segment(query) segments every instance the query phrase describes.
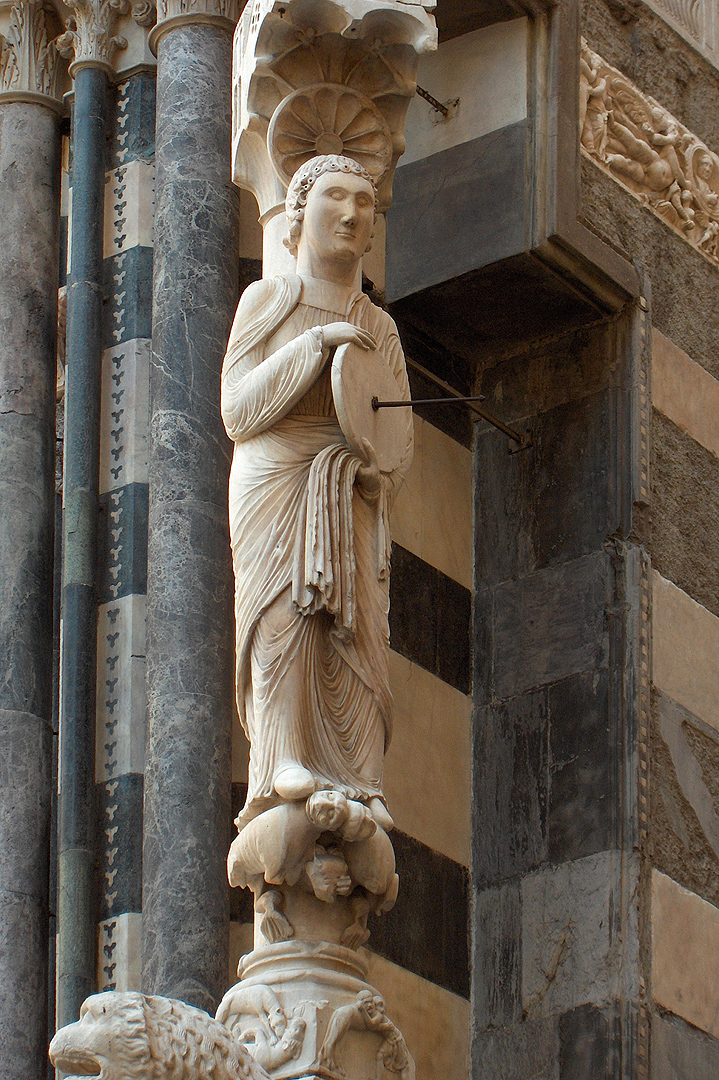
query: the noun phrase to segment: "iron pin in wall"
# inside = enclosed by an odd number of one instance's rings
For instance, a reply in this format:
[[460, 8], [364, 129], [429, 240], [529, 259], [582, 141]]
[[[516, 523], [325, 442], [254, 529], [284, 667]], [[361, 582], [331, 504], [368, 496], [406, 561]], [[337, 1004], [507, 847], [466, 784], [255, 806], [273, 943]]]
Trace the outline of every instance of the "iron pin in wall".
[[477, 407], [476, 403], [484, 401], [484, 395], [469, 396], [455, 395], [450, 397], [438, 398], [385, 401], [380, 401], [375, 395], [371, 400], [372, 410], [377, 411], [382, 408], [394, 408], [430, 405], [473, 404], [473, 411], [493, 426], [505, 434], [515, 446], [509, 445], [509, 453], [513, 454], [531, 447], [532, 443], [528, 431], [523, 435], [484, 410]]

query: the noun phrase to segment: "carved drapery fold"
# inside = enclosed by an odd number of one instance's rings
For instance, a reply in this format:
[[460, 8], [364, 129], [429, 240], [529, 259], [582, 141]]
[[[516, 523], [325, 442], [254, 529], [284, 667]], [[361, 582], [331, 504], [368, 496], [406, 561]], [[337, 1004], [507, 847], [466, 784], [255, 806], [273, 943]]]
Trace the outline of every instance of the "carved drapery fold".
[[644, 94], [619, 71], [609, 65], [583, 40], [580, 67], [580, 136], [582, 152], [652, 212], [715, 265], [719, 266], [719, 157], [653, 98]]
[[9, 31], [6, 36], [0, 35], [0, 100], [32, 100], [39, 101], [61, 111], [62, 103], [57, 96], [57, 57], [55, 44], [48, 36], [46, 16], [41, 0], [22, 0], [12, 7]]

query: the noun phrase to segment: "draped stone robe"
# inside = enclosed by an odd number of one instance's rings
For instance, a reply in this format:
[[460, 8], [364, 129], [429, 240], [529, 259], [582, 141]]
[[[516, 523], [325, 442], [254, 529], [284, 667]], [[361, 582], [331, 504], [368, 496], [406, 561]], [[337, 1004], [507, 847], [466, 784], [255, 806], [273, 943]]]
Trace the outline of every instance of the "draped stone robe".
[[351, 322], [373, 333], [380, 353], [396, 376], [402, 397], [410, 398], [404, 358], [394, 321], [360, 292], [324, 281], [293, 276], [262, 280], [248, 287], [239, 304], [223, 367], [222, 414], [228, 434], [235, 443], [229, 493], [230, 528], [235, 576], [237, 709], [251, 745], [248, 796], [240, 821], [245, 823], [280, 800], [273, 787], [281, 768], [298, 764], [313, 773], [317, 789], [332, 788], [365, 802], [382, 794], [382, 766], [392, 724], [388, 671], [389, 547], [388, 509], [412, 459], [412, 442], [401, 448], [401, 466], [383, 477], [380, 497], [366, 500], [354, 484], [360, 461], [348, 448], [335, 415], [327, 350], [322, 350], [320, 326], [339, 321]]

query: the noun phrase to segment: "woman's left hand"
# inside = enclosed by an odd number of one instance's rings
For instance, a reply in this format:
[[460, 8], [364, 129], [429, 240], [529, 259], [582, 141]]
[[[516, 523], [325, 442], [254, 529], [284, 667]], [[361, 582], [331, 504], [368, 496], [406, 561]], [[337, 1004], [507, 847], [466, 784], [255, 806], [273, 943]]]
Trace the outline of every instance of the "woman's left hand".
[[357, 470], [356, 481], [362, 496], [369, 502], [376, 501], [381, 491], [381, 475], [375, 451], [368, 439], [363, 438], [362, 443], [365, 461]]

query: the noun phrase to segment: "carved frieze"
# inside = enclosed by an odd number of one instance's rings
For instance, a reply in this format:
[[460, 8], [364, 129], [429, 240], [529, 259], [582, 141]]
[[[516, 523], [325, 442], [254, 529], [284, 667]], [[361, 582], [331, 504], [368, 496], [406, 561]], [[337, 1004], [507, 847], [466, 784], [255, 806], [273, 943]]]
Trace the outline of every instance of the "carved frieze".
[[57, 50], [71, 61], [69, 70], [72, 77], [80, 65], [87, 65], [105, 69], [110, 74], [114, 72], [113, 63], [116, 52], [127, 47], [127, 40], [122, 36], [113, 34], [117, 17], [130, 13], [132, 6], [129, 0], [67, 0], [67, 5], [73, 12], [66, 32], [57, 39]]
[[713, 263], [719, 266], [719, 157], [654, 99], [644, 94], [620, 72], [609, 65], [583, 41], [580, 68], [580, 136], [582, 151], [643, 204]]
[[296, 168], [315, 155], [342, 154], [360, 162], [377, 181], [380, 211], [388, 209], [396, 164], [405, 147], [404, 126], [407, 109], [416, 89], [416, 72], [420, 54], [436, 49], [437, 31], [431, 13], [436, 1], [414, 2], [400, 0], [326, 0], [321, 4], [308, 4], [298, 0], [251, 0], [245, 7], [235, 34], [233, 78], [233, 180], [256, 195], [262, 215], [282, 205], [288, 183]]
[[6, 36], [0, 35], [0, 99], [29, 100], [40, 100], [60, 110], [62, 106], [57, 94], [57, 57], [55, 45], [49, 38], [45, 11], [41, 0], [21, 0], [12, 7], [9, 30]]

